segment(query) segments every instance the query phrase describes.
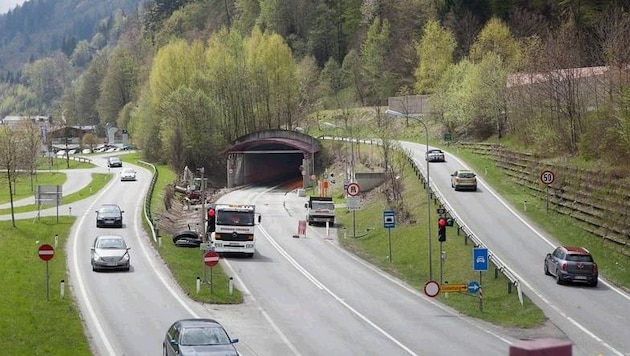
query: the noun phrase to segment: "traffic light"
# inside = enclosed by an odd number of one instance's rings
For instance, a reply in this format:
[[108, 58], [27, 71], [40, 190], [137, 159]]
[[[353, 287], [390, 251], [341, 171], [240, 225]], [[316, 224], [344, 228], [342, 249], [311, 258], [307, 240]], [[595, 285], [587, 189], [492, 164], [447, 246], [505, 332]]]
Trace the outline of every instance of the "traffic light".
[[216, 213], [214, 209], [215, 208], [210, 208], [207, 213], [207, 232], [210, 233], [215, 232], [216, 220]]
[[449, 217], [449, 218], [446, 219], [446, 226], [453, 226], [454, 224], [454, 219]]
[[447, 220], [444, 218], [439, 218], [438, 221], [438, 239], [441, 243], [442, 242], [446, 241], [446, 232]]

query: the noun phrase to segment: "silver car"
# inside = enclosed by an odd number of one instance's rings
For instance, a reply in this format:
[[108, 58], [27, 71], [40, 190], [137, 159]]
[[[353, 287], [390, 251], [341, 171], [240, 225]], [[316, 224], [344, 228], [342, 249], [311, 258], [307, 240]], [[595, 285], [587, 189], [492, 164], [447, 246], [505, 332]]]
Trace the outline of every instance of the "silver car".
[[136, 179], [136, 172], [134, 169], [130, 168], [123, 168], [121, 172], [120, 173], [120, 180], [123, 181], [135, 181]]
[[430, 162], [445, 162], [445, 156], [444, 152], [439, 149], [429, 149], [425, 154], [425, 159]]
[[93, 271], [115, 269], [130, 271], [130, 258], [129, 253], [130, 247], [128, 247], [123, 237], [118, 235], [101, 235], [95, 238], [93, 245], [91, 248], [91, 263]]

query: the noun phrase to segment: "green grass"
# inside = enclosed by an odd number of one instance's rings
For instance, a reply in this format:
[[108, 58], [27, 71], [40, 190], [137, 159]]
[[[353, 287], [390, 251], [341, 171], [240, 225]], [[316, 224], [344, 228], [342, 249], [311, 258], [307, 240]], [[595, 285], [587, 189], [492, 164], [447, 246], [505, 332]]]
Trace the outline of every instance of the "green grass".
[[[69, 232], [75, 221], [74, 217], [60, 216], [58, 224], [55, 217], [43, 217], [36, 221], [19, 219], [16, 223], [17, 227], [13, 228], [10, 221], [0, 221], [0, 250], [2, 254], [0, 261], [0, 286], [0, 316], [0, 329], [3, 335], [0, 339], [0, 347], [3, 355], [91, 355], [88, 341], [84, 333], [79, 311], [72, 298], [67, 281], [65, 285], [65, 296], [61, 298], [61, 280], [68, 281], [65, 262], [66, 258], [64, 246]], [[48, 261], [49, 281], [49, 291], [47, 300], [46, 285], [46, 263], [39, 258], [37, 252], [40, 245], [45, 243], [55, 246], [54, 234], [60, 236], [53, 260]]]
[[[352, 213], [343, 209], [337, 209], [338, 223], [345, 227], [339, 230], [341, 245], [379, 267], [422, 291], [424, 285], [429, 279], [429, 242], [426, 222], [427, 212], [426, 192], [410, 166], [407, 166], [402, 177], [404, 189], [403, 195], [405, 210], [411, 214], [408, 219], [396, 222], [396, 227], [389, 231], [383, 227], [383, 210], [389, 209], [383, 195], [375, 192], [368, 195], [361, 205], [361, 209], [354, 212], [354, 223]], [[441, 293], [437, 299], [463, 313], [501, 326], [530, 328], [537, 326], [546, 320], [544, 313], [525, 295], [522, 307], [514, 287], [508, 294], [509, 281], [500, 273], [496, 279], [492, 269], [482, 274], [471, 269], [473, 244], [464, 240], [463, 234], [458, 236], [455, 227], [447, 227], [447, 240], [443, 244], [442, 250], [447, 254], [440, 268], [440, 244], [437, 239], [437, 207], [432, 200], [430, 208], [432, 225], [431, 248], [432, 271], [433, 279], [440, 282], [454, 284], [467, 284], [471, 281], [481, 282], [483, 290], [483, 305], [478, 295], [470, 295], [466, 293]], [[390, 232], [391, 234], [391, 263], [389, 257], [389, 250]], [[338, 191], [332, 194], [342, 196], [341, 188], [337, 187]]]
[[[243, 299], [241, 292], [234, 288], [231, 295], [229, 291], [229, 277], [223, 270], [220, 264], [212, 268], [204, 268], [202, 261], [202, 251], [198, 248], [188, 248], [176, 247], [171, 241], [169, 236], [163, 236], [161, 247], [156, 245], [162, 257], [166, 262], [178, 283], [191, 299], [205, 303], [228, 304], [241, 303]], [[164, 197], [167, 185], [175, 183], [177, 176], [167, 165], [155, 165], [158, 172], [158, 179], [152, 196], [151, 205], [152, 215], [156, 216], [160, 213], [165, 211]], [[138, 156], [124, 155], [126, 161], [138, 161]], [[196, 290], [196, 282], [198, 276], [203, 283], [199, 293]], [[212, 291], [209, 282], [212, 275]], [[147, 231], [150, 235], [150, 229], [146, 224]]]
[[[112, 173], [92, 173], [92, 181], [87, 186], [76, 192], [69, 195], [63, 196], [61, 204], [69, 204], [86, 198], [100, 191], [114, 176]], [[14, 207], [14, 213], [23, 213], [37, 210], [37, 204], [30, 204], [28, 205], [18, 206]], [[10, 208], [6, 208], [4, 209], [0, 209], [0, 215], [8, 214], [12, 213]], [[49, 204], [41, 207], [42, 209], [49, 208]]]
[[513, 208], [533, 221], [543, 230], [552, 236], [563, 244], [583, 246], [589, 249], [598, 264], [600, 275], [620, 286], [630, 288], [630, 258], [620, 253], [617, 246], [583, 230], [576, 221], [565, 215], [555, 212], [552, 204], [548, 210], [546, 202], [526, 193], [526, 189], [512, 182], [509, 177], [500, 170], [490, 158], [477, 155], [468, 150], [454, 148], [453, 152], [468, 163], [477, 173], [481, 177], [493, 187]]

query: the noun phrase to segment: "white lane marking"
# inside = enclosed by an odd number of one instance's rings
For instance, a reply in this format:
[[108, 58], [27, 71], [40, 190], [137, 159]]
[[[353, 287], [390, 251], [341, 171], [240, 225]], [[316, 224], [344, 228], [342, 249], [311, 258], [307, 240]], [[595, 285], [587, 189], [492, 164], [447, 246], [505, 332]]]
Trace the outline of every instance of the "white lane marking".
[[[567, 320], [577, 328], [601, 344], [610, 351], [620, 356], [625, 354], [617, 350], [595, 334], [586, 328], [577, 321], [569, 316], [558, 307], [547, 299], [521, 276], [512, 270], [512, 273], [518, 278], [519, 282], [528, 287], [531, 291], [556, 312]], [[532, 225], [530, 224], [514, 210], [490, 187], [486, 184], [484, 180], [478, 177], [478, 180], [484, 188], [500, 202], [504, 207], [533, 232], [550, 246], [554, 247], [556, 246]], [[626, 295], [617, 288], [613, 286], [604, 280], [600, 279], [605, 285], [626, 299], [630, 300], [630, 296]], [[450, 156], [467, 169], [471, 168], [457, 157], [451, 154]]]
[[102, 325], [98, 319], [94, 308], [88, 296], [84, 280], [85, 277], [82, 270], [79, 268], [78, 261], [79, 261], [78, 252], [79, 231], [85, 220], [89, 212], [92, 212], [97, 201], [105, 195], [105, 193], [111, 189], [116, 181], [115, 177], [113, 177], [107, 187], [100, 193], [81, 217], [78, 225], [76, 225], [77, 228], [72, 236], [73, 242], [72, 244], [73, 248], [74, 270], [78, 273], [77, 284], [81, 297], [83, 298], [89, 317], [95, 325], [98, 336], [102, 341], [109, 355], [116, 356], [115, 351], [104, 330]]
[[281, 255], [293, 266], [318, 288], [322, 289], [331, 296], [338, 302], [347, 309], [394, 343], [409, 354], [412, 355], [417, 356], [417, 354], [407, 347], [401, 342], [399, 341], [364, 315], [359, 312], [320, 282], [288, 254], [271, 236], [262, 226], [258, 226], [268, 240]]

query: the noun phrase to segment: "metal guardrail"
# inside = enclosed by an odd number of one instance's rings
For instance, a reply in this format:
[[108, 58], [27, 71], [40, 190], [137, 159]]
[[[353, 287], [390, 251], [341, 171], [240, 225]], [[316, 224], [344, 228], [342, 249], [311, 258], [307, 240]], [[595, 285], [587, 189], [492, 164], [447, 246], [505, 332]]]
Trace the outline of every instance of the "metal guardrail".
[[157, 225], [152, 216], [151, 209], [152, 196], [153, 194], [158, 177], [158, 172], [155, 166], [149, 162], [141, 161], [137, 161], [140, 163], [148, 166], [153, 169], [153, 176], [150, 185], [149, 189], [145, 198], [143, 213], [144, 213], [144, 217], [151, 229], [152, 237], [155, 242], [159, 241], [157, 240], [158, 234]]
[[[431, 194], [440, 206], [444, 208], [446, 213], [451, 216], [458, 227], [458, 232], [461, 231], [465, 234], [465, 238], [471, 240], [476, 247], [482, 247], [487, 248], [481, 239], [465, 224], [452, 207], [433, 185], [433, 181], [426, 184], [426, 173], [416, 163], [409, 152], [404, 152], [415, 171], [417, 177], [421, 179], [425, 185], [425, 188], [430, 190]], [[495, 267], [495, 279], [500, 271], [510, 282], [508, 286], [508, 293], [511, 292], [512, 286], [516, 287], [520, 296], [520, 285], [519, 280], [516, 276], [501, 259], [494, 254], [488, 248], [488, 257], [490, 261]], [[320, 136], [319, 139], [324, 139], [338, 141], [344, 141], [348, 142], [369, 144], [382, 145], [382, 139], [362, 139], [334, 136]]]

